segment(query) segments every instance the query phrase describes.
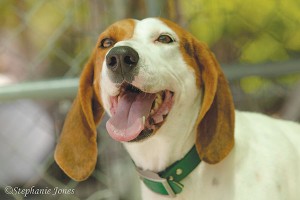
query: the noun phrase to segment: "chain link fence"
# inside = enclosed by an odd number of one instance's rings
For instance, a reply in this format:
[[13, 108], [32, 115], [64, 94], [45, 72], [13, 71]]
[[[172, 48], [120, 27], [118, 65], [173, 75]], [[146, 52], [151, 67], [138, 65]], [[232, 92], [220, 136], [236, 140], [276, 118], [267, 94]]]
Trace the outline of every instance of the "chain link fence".
[[[263, 112], [270, 115], [300, 121], [300, 59], [300, 39], [300, 4], [295, 0], [270, 2], [266, 3], [256, 2], [267, 10], [259, 12], [258, 8], [252, 8], [253, 2], [243, 1], [227, 2], [195, 0], [189, 2], [181, 0], [156, 1], [146, 0], [92, 0], [88, 1], [82, 0], [46, 1], [48, 0], [14, 1], [2, 0], [0, 4], [0, 18], [1, 22], [0, 35], [0, 112], [0, 199], [113, 199], [140, 199], [138, 179], [131, 161], [121, 144], [113, 141], [106, 133], [104, 126], [100, 124], [98, 133], [99, 155], [96, 170], [88, 180], [79, 183], [69, 179], [59, 168], [53, 160], [53, 151], [67, 112], [76, 93], [79, 75], [94, 46], [98, 36], [108, 25], [119, 19], [127, 17], [143, 18], [149, 16], [163, 16], [175, 21], [209, 44], [215, 53], [229, 79], [237, 108], [247, 110]], [[246, 15], [252, 10], [256, 15]]]

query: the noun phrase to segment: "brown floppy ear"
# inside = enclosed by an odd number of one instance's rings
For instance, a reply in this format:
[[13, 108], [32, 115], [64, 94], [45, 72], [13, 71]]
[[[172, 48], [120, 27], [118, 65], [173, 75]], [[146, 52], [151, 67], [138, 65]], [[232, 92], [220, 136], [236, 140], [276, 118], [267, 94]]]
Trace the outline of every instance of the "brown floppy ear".
[[222, 71], [221, 70], [219, 65], [214, 56], [207, 46], [194, 39], [193, 46], [196, 60], [199, 70], [200, 80], [198, 80], [199, 87], [202, 87], [203, 91], [202, 105], [197, 120], [197, 126], [196, 147], [201, 159], [206, 162], [212, 164], [218, 163], [227, 156], [233, 147], [234, 143], [234, 106], [229, 86]]
[[[96, 135], [97, 137], [96, 127], [100, 120], [103, 114], [103, 109], [100, 103], [99, 95], [96, 95], [99, 89], [99, 82], [93, 79], [97, 79], [94, 73], [95, 67], [96, 50], [94, 50], [93, 54], [85, 66], [81, 75], [77, 96], [74, 101], [72, 106], [66, 118], [60, 138], [56, 147], [55, 154], [54, 156], [57, 163], [68, 176], [77, 181], [86, 180], [93, 171], [95, 167], [97, 158], [97, 150]], [[95, 87], [93, 86], [95, 81]]]

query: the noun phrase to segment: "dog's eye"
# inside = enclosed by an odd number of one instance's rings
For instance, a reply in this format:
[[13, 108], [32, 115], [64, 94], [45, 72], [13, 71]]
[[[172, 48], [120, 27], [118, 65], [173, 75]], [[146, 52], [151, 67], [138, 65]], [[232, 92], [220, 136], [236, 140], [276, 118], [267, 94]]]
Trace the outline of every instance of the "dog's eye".
[[174, 42], [174, 40], [171, 36], [164, 34], [163, 34], [159, 36], [156, 41], [160, 42], [161, 43], [165, 43], [166, 44]]
[[109, 38], [106, 38], [102, 40], [100, 44], [100, 47], [103, 48], [107, 48], [111, 47], [114, 43], [114, 41], [113, 40]]

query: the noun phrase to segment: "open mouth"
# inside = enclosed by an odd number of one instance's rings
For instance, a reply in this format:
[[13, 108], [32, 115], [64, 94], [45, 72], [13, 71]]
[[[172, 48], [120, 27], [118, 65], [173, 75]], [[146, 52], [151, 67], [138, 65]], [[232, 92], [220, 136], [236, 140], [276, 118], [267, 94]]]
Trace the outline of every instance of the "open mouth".
[[139, 141], [148, 137], [152, 135], [155, 131], [161, 127], [170, 111], [172, 107], [174, 101], [173, 99], [174, 93], [168, 90], [164, 90], [156, 93], [147, 93], [132, 85], [127, 83], [123, 83], [120, 89], [120, 93], [116, 96], [110, 97], [111, 106], [110, 110], [112, 117], [107, 121], [106, 126], [108, 132], [112, 138], [118, 141], [128, 142], [131, 141]]

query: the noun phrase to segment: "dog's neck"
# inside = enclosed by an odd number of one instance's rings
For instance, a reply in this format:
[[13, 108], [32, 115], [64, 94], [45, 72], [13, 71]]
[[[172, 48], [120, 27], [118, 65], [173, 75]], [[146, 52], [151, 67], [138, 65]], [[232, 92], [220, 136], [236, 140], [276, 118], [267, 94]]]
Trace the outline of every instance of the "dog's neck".
[[174, 134], [179, 136], [175, 140], [170, 133], [170, 135], [164, 135], [163, 133], [159, 133], [143, 142], [131, 143], [125, 143], [124, 145], [134, 162], [135, 162], [136, 166], [144, 170], [150, 170], [156, 172], [162, 171], [176, 161], [184, 157], [187, 152], [191, 149], [194, 144], [195, 138], [195, 131], [193, 130], [188, 133]]

